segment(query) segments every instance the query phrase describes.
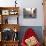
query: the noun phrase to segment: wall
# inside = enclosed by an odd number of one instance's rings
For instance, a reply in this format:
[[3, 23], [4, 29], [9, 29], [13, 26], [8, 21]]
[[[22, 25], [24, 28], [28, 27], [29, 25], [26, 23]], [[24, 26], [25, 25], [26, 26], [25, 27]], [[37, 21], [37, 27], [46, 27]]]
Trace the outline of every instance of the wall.
[[[26, 26], [24, 25], [29, 26], [43, 26], [43, 11], [42, 0], [23, 0], [25, 1], [21, 0], [20, 3], [21, 8], [20, 11], [20, 18], [19, 19], [21, 20], [20, 23], [22, 26]], [[23, 10], [22, 9], [25, 8], [37, 8], [37, 18], [35, 19], [30, 19], [32, 18], [28, 19], [24, 19], [23, 16]], [[23, 1], [23, 2], [22, 3], [22, 1]]]
[[[43, 11], [42, 0], [20, 0], [22, 1], [18, 0], [17, 1], [18, 5], [16, 5], [20, 7], [19, 11], [20, 9], [19, 13], [20, 17], [19, 15], [19, 24], [22, 26], [43, 26], [44, 22], [43, 24], [43, 19], [44, 15], [43, 17]], [[30, 19], [32, 18], [28, 19], [24, 19], [23, 16], [23, 8], [37, 8], [37, 18], [35, 19]], [[0, 6], [4, 7], [5, 5], [5, 7], [8, 6], [9, 7], [10, 6], [14, 6], [15, 5], [14, 1], [16, 0], [8, 0], [10, 1], [6, 0], [0, 0]]]

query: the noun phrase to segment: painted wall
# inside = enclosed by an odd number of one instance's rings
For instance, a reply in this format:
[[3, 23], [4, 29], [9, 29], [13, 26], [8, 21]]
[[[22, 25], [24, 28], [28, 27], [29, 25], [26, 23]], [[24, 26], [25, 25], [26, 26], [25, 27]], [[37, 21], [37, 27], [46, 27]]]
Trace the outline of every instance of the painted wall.
[[[43, 26], [43, 11], [42, 0], [23, 0], [25, 1], [21, 0], [20, 3], [21, 8], [20, 9], [20, 18], [19, 19], [21, 20], [20, 23], [22, 26], [26, 26], [24, 25], [29, 26]], [[23, 10], [22, 9], [25, 8], [37, 8], [37, 18], [35, 19], [30, 19], [32, 18], [28, 19], [24, 19], [23, 16]]]
[[[43, 17], [43, 11], [42, 0], [17, 0], [18, 5], [16, 5], [20, 7], [19, 12], [19, 16], [20, 14], [19, 19], [19, 24], [22, 26], [43, 26], [44, 22], [43, 24], [43, 19], [44, 15]], [[37, 18], [35, 19], [30, 19], [32, 18], [28, 19], [24, 19], [23, 16], [23, 8], [37, 8]], [[7, 7], [11, 6], [15, 6], [15, 5], [14, 1], [16, 0], [8, 0], [10, 1], [6, 0], [0, 0], [0, 6], [5, 7], [3, 6]]]

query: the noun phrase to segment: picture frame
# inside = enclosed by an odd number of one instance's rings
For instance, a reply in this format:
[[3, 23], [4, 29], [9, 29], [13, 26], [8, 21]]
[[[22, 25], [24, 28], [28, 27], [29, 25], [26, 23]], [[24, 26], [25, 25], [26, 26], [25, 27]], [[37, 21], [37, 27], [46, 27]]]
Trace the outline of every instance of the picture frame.
[[36, 18], [37, 16], [37, 8], [23, 8], [23, 17], [26, 18]]
[[2, 10], [2, 15], [9, 15], [9, 10]]
[[9, 13], [11, 15], [17, 15], [18, 13], [18, 12], [14, 10], [10, 10]]

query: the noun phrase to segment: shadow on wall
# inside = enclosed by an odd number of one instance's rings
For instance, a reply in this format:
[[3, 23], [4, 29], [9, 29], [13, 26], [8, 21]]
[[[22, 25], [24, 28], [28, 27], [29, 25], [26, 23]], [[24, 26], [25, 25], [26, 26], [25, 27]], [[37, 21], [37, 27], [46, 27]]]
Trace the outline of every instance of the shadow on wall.
[[43, 43], [43, 35], [42, 37], [43, 33], [42, 35], [43, 29], [42, 31], [42, 26], [21, 26], [20, 29], [21, 27], [19, 34], [20, 43], [22, 39], [24, 35], [24, 34], [28, 28], [32, 28], [34, 31], [35, 32], [36, 32], [38, 38], [41, 43]]

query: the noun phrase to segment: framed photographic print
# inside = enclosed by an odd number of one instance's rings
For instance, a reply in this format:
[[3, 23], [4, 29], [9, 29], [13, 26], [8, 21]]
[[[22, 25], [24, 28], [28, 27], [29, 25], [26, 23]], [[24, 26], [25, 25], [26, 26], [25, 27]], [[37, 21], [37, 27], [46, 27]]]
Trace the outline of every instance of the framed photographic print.
[[14, 11], [13, 13], [11, 10], [10, 15], [14, 15]]
[[37, 8], [23, 8], [23, 17], [26, 18], [36, 18], [37, 14]]
[[10, 15], [14, 15], [18, 14], [18, 12], [14, 10], [10, 10], [9, 13]]
[[9, 15], [9, 10], [2, 10], [2, 15]]

